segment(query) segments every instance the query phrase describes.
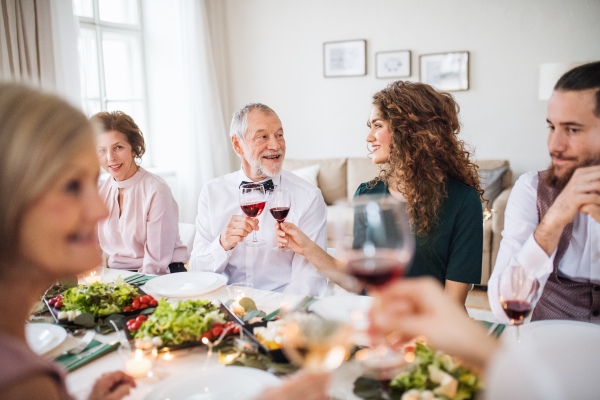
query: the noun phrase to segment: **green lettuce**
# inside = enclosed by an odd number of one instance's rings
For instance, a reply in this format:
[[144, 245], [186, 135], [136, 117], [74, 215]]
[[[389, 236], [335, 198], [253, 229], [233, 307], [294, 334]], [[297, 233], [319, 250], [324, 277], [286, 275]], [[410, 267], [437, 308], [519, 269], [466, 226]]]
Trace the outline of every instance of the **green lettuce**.
[[174, 345], [201, 340], [201, 336], [212, 328], [215, 322], [225, 324], [224, 314], [220, 313], [216, 306], [208, 301], [199, 301], [190, 300], [181, 302], [169, 303], [161, 298], [155, 311], [134, 335], [135, 339], [160, 337], [164, 345]]
[[133, 299], [140, 296], [134, 286], [127, 284], [120, 276], [113, 282], [103, 283], [97, 282], [87, 286], [81, 285], [67, 290], [64, 295], [62, 311], [80, 311], [83, 313], [89, 313], [95, 316], [104, 316], [116, 313], [122, 312], [125, 306], [131, 306]]
[[449, 374], [458, 381], [458, 389], [455, 395], [451, 398], [441, 394], [437, 394], [437, 398], [452, 400], [466, 400], [473, 399], [477, 391], [483, 387], [482, 383], [479, 378], [465, 367], [459, 366], [449, 355], [437, 352], [432, 348], [417, 342], [414, 352], [415, 356], [415, 360], [410, 366], [410, 370], [405, 371], [393, 378], [389, 385], [390, 391], [394, 399], [399, 399], [403, 393], [412, 389], [425, 390], [434, 390], [440, 385], [432, 381], [431, 379], [429, 366], [433, 366], [441, 371]]

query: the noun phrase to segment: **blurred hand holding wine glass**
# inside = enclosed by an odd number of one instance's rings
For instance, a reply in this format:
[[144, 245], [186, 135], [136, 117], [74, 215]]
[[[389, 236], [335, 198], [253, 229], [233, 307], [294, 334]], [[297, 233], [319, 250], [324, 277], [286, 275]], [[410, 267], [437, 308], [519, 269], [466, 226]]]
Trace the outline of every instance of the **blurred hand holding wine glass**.
[[[345, 288], [360, 293], [362, 288], [367, 288], [370, 294], [377, 298], [378, 292], [390, 284], [401, 279], [409, 268], [414, 252], [415, 246], [404, 204], [391, 197], [360, 196], [351, 202], [338, 202], [335, 208], [335, 236], [337, 241], [336, 256], [338, 263], [338, 271], [323, 271], [332, 279]], [[392, 349], [386, 341], [373, 343], [372, 350], [362, 352], [363, 365], [373, 370], [374, 375], [382, 375], [403, 364], [403, 356]]]

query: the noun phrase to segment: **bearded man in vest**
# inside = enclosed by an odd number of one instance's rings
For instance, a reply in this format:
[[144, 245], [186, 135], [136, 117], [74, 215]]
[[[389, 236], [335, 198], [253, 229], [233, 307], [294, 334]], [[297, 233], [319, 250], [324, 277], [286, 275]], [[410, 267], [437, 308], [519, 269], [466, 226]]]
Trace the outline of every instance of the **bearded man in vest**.
[[517, 263], [540, 282], [541, 295], [534, 309], [532, 320], [564, 319], [600, 323], [600, 61], [580, 66], [564, 74], [557, 83], [548, 105], [547, 123], [549, 127], [548, 148], [552, 161], [548, 170], [526, 173], [517, 180], [509, 198], [505, 214], [505, 228], [494, 270], [488, 284], [488, 296], [493, 313], [503, 322], [509, 322], [498, 297], [498, 282], [500, 273], [511, 265]]

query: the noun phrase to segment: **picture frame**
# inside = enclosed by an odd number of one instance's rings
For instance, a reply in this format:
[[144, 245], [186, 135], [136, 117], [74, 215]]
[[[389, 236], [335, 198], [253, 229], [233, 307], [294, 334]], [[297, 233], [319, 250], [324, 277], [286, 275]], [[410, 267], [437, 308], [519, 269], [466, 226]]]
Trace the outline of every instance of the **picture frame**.
[[347, 41], [328, 42], [324, 43], [324, 77], [343, 77], [362, 76], [366, 75], [367, 70], [366, 63], [366, 40], [345, 40]]
[[428, 84], [441, 91], [464, 91], [469, 89], [469, 51], [460, 51], [456, 52], [451, 52], [419, 55], [419, 74], [421, 82]]
[[408, 50], [400, 50], [396, 51], [377, 52], [375, 56], [376, 58], [376, 78], [381, 79], [411, 77], [411, 52]]

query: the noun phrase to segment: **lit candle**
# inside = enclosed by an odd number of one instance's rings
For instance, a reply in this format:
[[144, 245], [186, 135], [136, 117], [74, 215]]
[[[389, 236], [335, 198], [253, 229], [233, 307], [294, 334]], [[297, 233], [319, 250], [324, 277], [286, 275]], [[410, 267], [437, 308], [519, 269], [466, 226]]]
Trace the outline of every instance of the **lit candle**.
[[126, 372], [133, 377], [141, 377], [146, 375], [151, 368], [152, 364], [148, 358], [144, 357], [142, 349], [136, 349], [134, 358], [126, 362]]
[[90, 284], [101, 281], [100, 280], [100, 277], [95, 274], [95, 272], [92, 272], [91, 276], [85, 277], [86, 284]]
[[241, 299], [241, 297], [239, 297], [232, 303], [231, 307], [232, 311], [239, 316], [243, 316], [245, 313], [245, 309], [241, 306], [239, 302]]

